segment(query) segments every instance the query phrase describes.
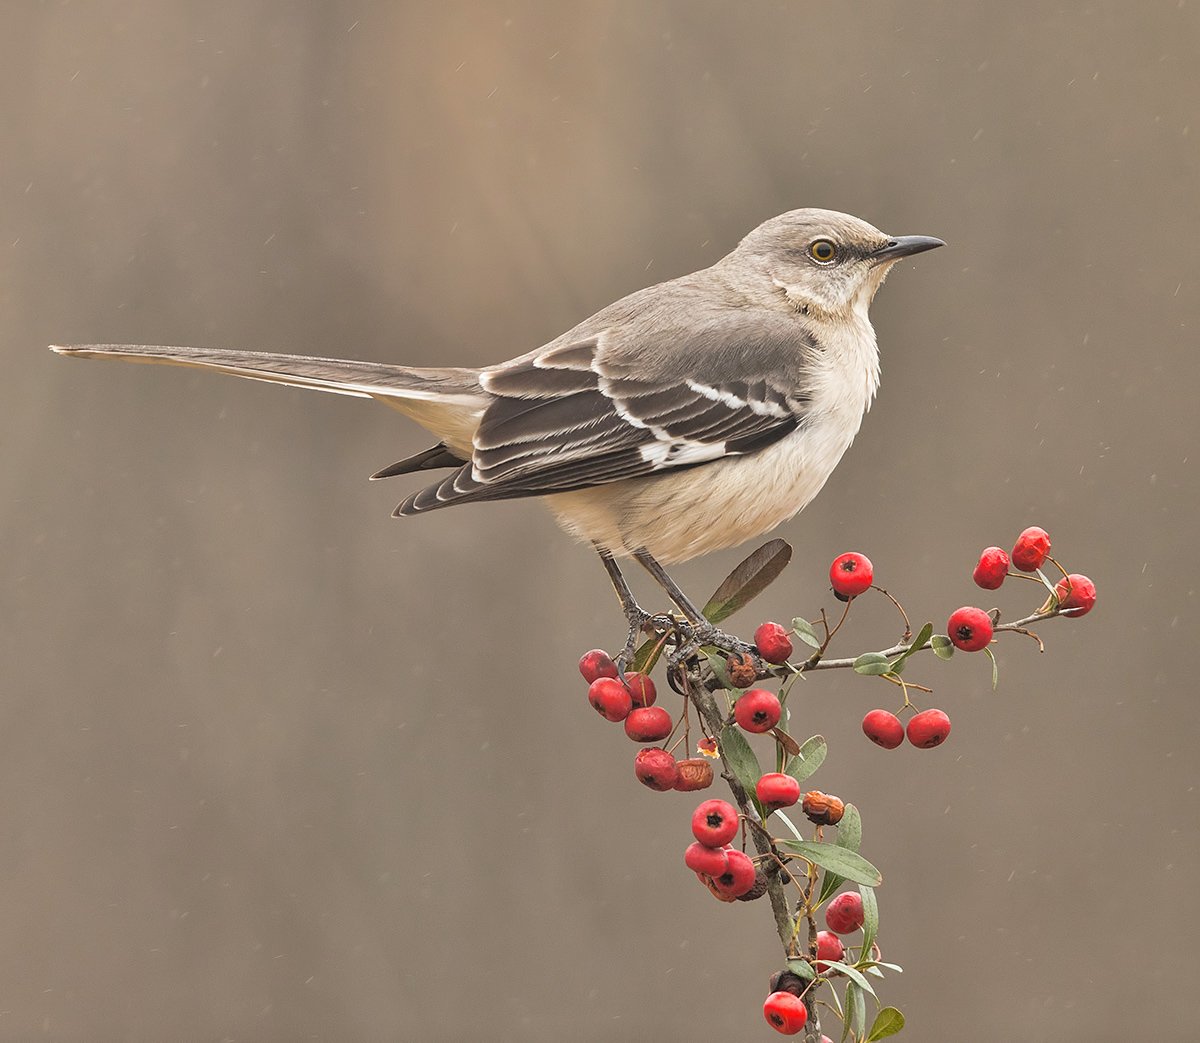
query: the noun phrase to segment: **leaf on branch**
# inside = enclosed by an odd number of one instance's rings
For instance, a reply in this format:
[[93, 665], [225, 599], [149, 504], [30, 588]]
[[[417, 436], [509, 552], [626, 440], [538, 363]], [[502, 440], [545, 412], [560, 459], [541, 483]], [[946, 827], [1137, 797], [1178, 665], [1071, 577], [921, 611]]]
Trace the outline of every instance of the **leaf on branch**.
[[792, 554], [792, 547], [782, 539], [773, 539], [757, 549], [739, 564], [720, 585], [702, 610], [705, 617], [713, 624], [718, 624], [751, 601], [776, 579], [789, 562]]
[[891, 671], [892, 667], [891, 661], [882, 653], [874, 652], [867, 652], [856, 658], [853, 664], [853, 668], [856, 673], [869, 676], [878, 676]]
[[853, 980], [846, 985], [845, 996], [845, 1022], [844, 1027], [852, 1036], [855, 1041], [861, 1039], [865, 1030], [866, 1008], [866, 1002], [861, 990]]
[[791, 736], [780, 728], [777, 727], [771, 730], [771, 734], [789, 757], [794, 757], [800, 755], [800, 747]]
[[757, 782], [762, 773], [757, 757], [739, 728], [731, 725], [723, 728], [720, 739], [720, 749], [725, 762], [741, 784], [749, 798], [757, 803], [755, 794]]
[[[846, 803], [842, 821], [838, 825], [837, 847], [845, 849], [856, 854], [860, 849], [862, 836], [862, 825], [860, 812], [853, 803]], [[845, 874], [839, 875], [839, 871], [826, 869], [819, 895], [819, 902], [823, 902], [833, 895], [847, 878], [857, 883], [864, 883], [870, 886], [877, 886], [870, 880], [856, 879]]]
[[830, 962], [820, 961], [822, 965], [822, 973], [826, 974], [833, 970], [839, 971], [846, 975], [855, 985], [875, 996], [873, 988], [865, 976], [857, 969], [841, 962]]
[[834, 845], [809, 841], [794, 841], [782, 840], [781, 846], [826, 870], [827, 880], [831, 875], [838, 878], [838, 885], [844, 879], [874, 887], [882, 884], [882, 876], [872, 864], [856, 852]]
[[870, 956], [872, 945], [878, 933], [879, 917], [877, 899], [873, 888], [860, 884], [859, 889], [863, 905], [864, 921], [862, 926], [863, 938], [861, 956]]
[[901, 658], [906, 659], [922, 648], [926, 643], [930, 641], [933, 633], [933, 622], [926, 622], [910, 645], [908, 649], [902, 654]]
[[814, 648], [820, 649], [822, 642], [809, 622], [802, 617], [797, 617], [792, 620], [792, 628], [794, 633], [804, 642]]
[[787, 961], [786, 966], [788, 970], [807, 981], [812, 981], [815, 977], [815, 973], [811, 964], [804, 960], [793, 959]]
[[880, 1009], [866, 1038], [867, 1043], [873, 1043], [899, 1033], [905, 1027], [905, 1018], [901, 1011], [894, 1007], [888, 1006]]
[[999, 674], [998, 663], [994, 654], [991, 648], [985, 646], [984, 650], [991, 662], [992, 668], [992, 687], [994, 692], [998, 686]]
[[802, 744], [797, 755], [791, 758], [787, 764], [785, 773], [802, 783], [814, 773], [822, 764], [826, 756], [828, 749], [826, 741], [823, 736], [817, 735], [811, 737]]
[[939, 659], [948, 660], [953, 657], [954, 647], [948, 636], [939, 634], [931, 637], [930, 642], [931, 647], [934, 653]]
[[660, 638], [654, 637], [646, 640], [637, 648], [631, 665], [629, 669], [644, 674], [649, 674], [657, 662], [666, 644]]

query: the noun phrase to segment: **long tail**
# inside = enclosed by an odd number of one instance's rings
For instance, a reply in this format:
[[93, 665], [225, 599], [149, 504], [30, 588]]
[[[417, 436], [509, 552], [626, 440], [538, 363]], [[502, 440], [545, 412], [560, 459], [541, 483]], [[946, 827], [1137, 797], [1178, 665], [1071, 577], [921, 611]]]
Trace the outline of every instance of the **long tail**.
[[192, 347], [124, 345], [75, 345], [71, 346], [52, 346], [51, 350], [62, 355], [203, 368], [251, 379], [359, 397], [383, 399], [394, 398], [424, 400], [471, 408], [485, 406], [488, 398], [478, 382], [478, 371], [464, 368], [418, 368], [379, 363], [268, 353]]

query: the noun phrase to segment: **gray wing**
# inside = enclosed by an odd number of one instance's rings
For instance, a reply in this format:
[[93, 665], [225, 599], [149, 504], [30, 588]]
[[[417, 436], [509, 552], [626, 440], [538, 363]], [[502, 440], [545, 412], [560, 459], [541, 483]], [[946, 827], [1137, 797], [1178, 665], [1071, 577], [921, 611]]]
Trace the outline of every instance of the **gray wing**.
[[781, 439], [805, 422], [808, 404], [805, 361], [814, 347], [800, 324], [785, 314], [736, 312], [727, 320], [687, 330], [661, 331], [624, 344], [611, 329], [583, 339], [553, 344], [540, 352], [482, 372], [479, 384], [493, 396], [475, 435], [473, 458], [438, 484], [415, 493], [397, 508], [396, 515], [407, 516], [464, 502], [551, 494], [701, 465], [727, 457], [753, 453]]

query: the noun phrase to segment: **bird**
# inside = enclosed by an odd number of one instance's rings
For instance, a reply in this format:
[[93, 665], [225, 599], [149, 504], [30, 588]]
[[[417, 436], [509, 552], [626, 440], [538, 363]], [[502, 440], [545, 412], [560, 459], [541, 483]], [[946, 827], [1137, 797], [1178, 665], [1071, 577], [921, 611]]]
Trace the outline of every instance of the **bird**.
[[924, 235], [889, 236], [860, 218], [829, 210], [804, 207], [773, 217], [750, 231], [733, 250], [708, 268], [635, 291], [538, 348], [493, 366], [420, 368], [383, 363], [213, 348], [105, 344], [50, 346], [61, 355], [194, 367], [272, 383], [374, 399], [403, 413], [431, 433], [437, 444], [375, 472], [373, 480], [437, 470], [445, 475], [407, 496], [393, 514], [408, 518], [463, 504], [524, 497], [541, 497], [567, 532], [596, 548], [630, 625], [625, 648], [617, 660], [623, 673], [640, 633], [658, 619], [638, 604], [616, 560], [631, 557], [650, 573], [679, 611], [691, 647], [750, 648], [712, 625], [663, 567], [752, 540], [794, 516], [819, 493], [859, 430], [879, 387], [881, 359], [867, 309], [896, 261], [946, 244]]

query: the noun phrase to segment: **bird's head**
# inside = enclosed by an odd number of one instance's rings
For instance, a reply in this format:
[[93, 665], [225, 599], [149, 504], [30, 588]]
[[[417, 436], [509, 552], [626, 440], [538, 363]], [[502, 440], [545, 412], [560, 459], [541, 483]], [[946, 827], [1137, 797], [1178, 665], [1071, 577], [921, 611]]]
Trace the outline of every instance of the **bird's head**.
[[848, 319], [857, 311], [864, 313], [892, 265], [901, 258], [945, 245], [941, 239], [924, 236], [889, 236], [864, 221], [846, 214], [822, 209], [798, 209], [772, 218], [749, 233], [728, 259], [741, 258], [755, 270], [768, 276], [776, 293], [794, 307], [813, 316]]

